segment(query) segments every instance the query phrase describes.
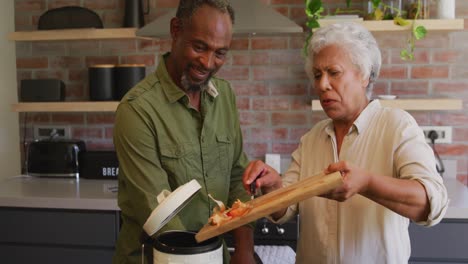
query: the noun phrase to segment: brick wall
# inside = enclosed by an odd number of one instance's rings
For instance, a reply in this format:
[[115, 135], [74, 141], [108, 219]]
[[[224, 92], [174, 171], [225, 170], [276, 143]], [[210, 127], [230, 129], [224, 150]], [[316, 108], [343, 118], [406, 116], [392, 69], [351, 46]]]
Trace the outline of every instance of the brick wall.
[[[303, 60], [300, 54], [304, 36], [292, 36], [237, 38], [233, 40], [230, 58], [219, 73], [221, 77], [231, 80], [237, 95], [246, 150], [251, 158], [262, 158], [265, 153], [290, 154], [297, 146], [299, 138], [315, 123], [325, 117], [324, 113], [310, 111], [310, 101], [314, 96], [303, 68]], [[457, 176], [461, 182], [468, 182], [468, 114], [466, 110], [468, 102], [468, 67], [465, 62], [468, 58], [468, 28], [462, 31], [444, 32], [430, 31], [427, 38], [417, 43], [416, 59], [412, 62], [401, 61], [399, 54], [408, 33], [396, 33], [380, 32], [374, 33], [382, 49], [383, 59], [382, 73], [375, 90], [376, 94], [392, 93], [404, 98], [446, 97], [463, 99], [463, 111], [416, 111], [411, 113], [421, 125], [444, 125], [453, 127], [453, 144], [445, 144], [436, 146], [443, 159], [457, 160]], [[157, 64], [159, 55], [170, 49], [170, 39], [159, 40], [71, 41], [39, 42], [17, 42], [17, 79], [36, 78], [60, 78], [66, 83], [66, 101], [88, 101], [88, 87], [87, 66], [97, 63], [143, 63], [147, 65], [147, 72], [152, 72]], [[112, 149], [113, 113], [22, 113], [21, 117], [21, 136], [27, 141], [32, 139], [33, 129], [36, 125], [52, 124], [71, 125], [73, 138], [85, 139], [88, 149]], [[106, 28], [121, 26], [123, 18], [124, 0], [15, 0], [16, 31], [36, 29], [39, 16], [48, 9], [68, 5], [77, 5], [89, 8], [99, 14]], [[300, 24], [304, 24], [303, 0], [261, 0]], [[151, 13], [145, 19], [150, 22], [156, 17], [177, 5], [178, 0], [150, 0]], [[457, 1], [456, 12], [457, 18], [468, 18], [468, 1]], [[324, 0], [331, 13], [338, 7], [344, 7], [345, 0]], [[362, 1], [353, 1], [353, 8], [362, 8]], [[468, 24], [465, 19], [465, 29]]]

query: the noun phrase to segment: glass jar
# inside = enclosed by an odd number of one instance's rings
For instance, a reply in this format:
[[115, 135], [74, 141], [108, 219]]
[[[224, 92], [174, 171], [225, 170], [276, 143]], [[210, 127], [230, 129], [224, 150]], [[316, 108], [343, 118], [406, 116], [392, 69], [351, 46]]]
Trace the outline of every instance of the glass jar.
[[421, 5], [420, 10], [418, 15], [418, 19], [429, 19], [430, 17], [429, 11], [430, 9], [430, 0], [411, 0], [409, 1], [408, 2], [407, 11], [407, 15], [408, 19], [414, 19], [416, 15], [418, 8], [418, 4], [420, 3]]

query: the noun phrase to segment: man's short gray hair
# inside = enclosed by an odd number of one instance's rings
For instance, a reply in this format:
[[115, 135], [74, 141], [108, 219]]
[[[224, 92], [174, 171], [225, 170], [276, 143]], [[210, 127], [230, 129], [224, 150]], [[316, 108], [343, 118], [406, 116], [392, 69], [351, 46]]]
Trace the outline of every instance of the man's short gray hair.
[[314, 61], [314, 56], [320, 52], [325, 47], [331, 45], [335, 45], [346, 50], [348, 53], [353, 64], [356, 65], [361, 74], [364, 79], [369, 79], [369, 84], [367, 87], [366, 95], [370, 99], [375, 81], [379, 75], [381, 66], [381, 52], [375, 39], [367, 29], [358, 23], [348, 22], [340, 22], [319, 28], [313, 35], [309, 43], [308, 50], [308, 55], [306, 59], [305, 68], [309, 78], [313, 79], [313, 74], [312, 69]]
[[176, 17], [183, 20], [191, 18], [197, 9], [204, 5], [210, 6], [224, 13], [228, 13], [230, 17], [233, 25], [235, 21], [235, 14], [233, 9], [230, 3], [230, 1], [226, 0], [180, 0], [178, 8], [176, 13]]

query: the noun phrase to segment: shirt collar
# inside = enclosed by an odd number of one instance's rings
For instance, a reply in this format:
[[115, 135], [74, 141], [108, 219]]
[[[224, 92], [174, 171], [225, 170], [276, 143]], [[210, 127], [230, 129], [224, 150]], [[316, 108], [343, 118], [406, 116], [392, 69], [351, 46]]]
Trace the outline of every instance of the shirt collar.
[[[366, 130], [369, 126], [370, 122], [372, 118], [375, 114], [381, 107], [380, 101], [378, 100], [372, 100], [364, 109], [359, 115], [357, 119], [354, 122], [352, 127], [349, 132], [353, 131], [355, 129], [357, 132], [359, 134]], [[330, 118], [329, 122], [325, 128], [325, 132], [330, 136], [332, 136], [335, 134], [333, 124], [333, 122]]]
[[[177, 101], [186, 96], [186, 93], [175, 84], [168, 73], [167, 68], [165, 63], [165, 59], [169, 56], [170, 52], [167, 52], [159, 57], [159, 63], [157, 67], [156, 74], [158, 78], [161, 82], [163, 91], [171, 104]], [[215, 98], [219, 95], [218, 91], [212, 81], [210, 80], [205, 91], [213, 98]]]

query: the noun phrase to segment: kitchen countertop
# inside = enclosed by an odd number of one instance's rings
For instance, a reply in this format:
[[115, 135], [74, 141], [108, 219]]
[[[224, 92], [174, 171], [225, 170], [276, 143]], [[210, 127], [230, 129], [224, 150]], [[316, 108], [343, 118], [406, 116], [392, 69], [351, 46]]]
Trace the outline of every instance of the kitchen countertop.
[[41, 208], [66, 209], [103, 210], [120, 210], [117, 204], [117, 180], [101, 180], [66, 178], [40, 178], [23, 175], [17, 176], [0, 181], [0, 207], [18, 207]]
[[[40, 178], [23, 175], [17, 176], [0, 181], [0, 207], [18, 207], [41, 208], [68, 209], [101, 210], [120, 210], [117, 204], [117, 180], [66, 179], [62, 178]], [[468, 219], [468, 187], [464, 185], [455, 179], [445, 177], [444, 182], [447, 188], [450, 201], [449, 207], [444, 218], [451, 219]]]

